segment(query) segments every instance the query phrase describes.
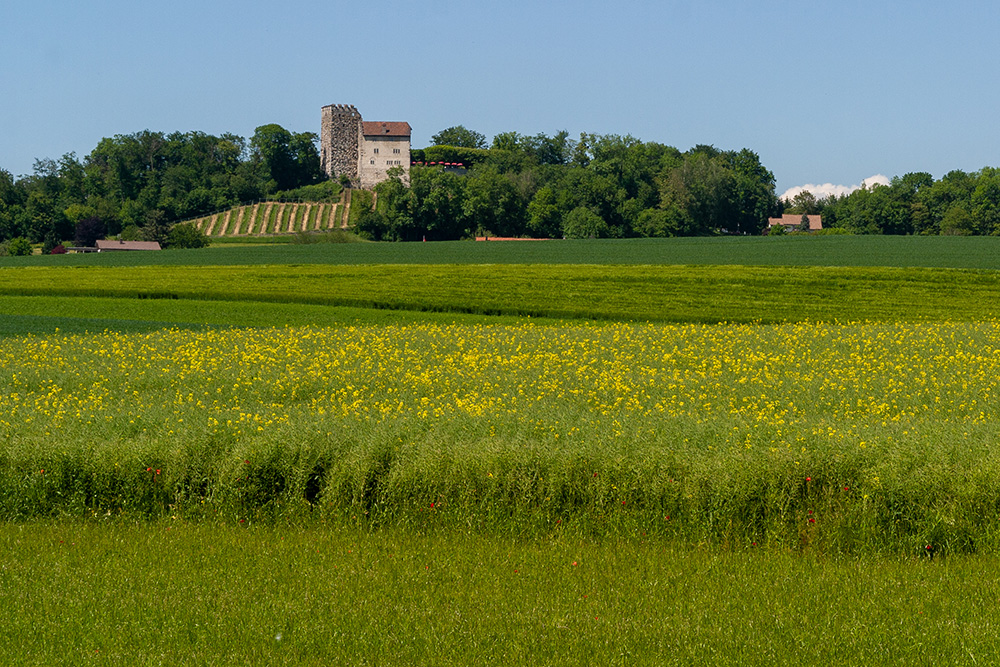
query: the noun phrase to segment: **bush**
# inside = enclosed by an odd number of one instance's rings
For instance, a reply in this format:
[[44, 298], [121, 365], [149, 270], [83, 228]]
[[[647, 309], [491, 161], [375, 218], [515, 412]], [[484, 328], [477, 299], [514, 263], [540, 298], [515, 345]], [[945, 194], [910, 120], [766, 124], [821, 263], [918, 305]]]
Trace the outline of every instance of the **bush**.
[[16, 237], [0, 244], [0, 256], [27, 256], [33, 254], [33, 248], [29, 240], [23, 237]]
[[339, 199], [343, 188], [341, 184], [331, 180], [327, 180], [318, 184], [303, 186], [295, 189], [283, 191], [276, 193], [271, 197], [282, 200], [306, 202], [334, 202]]
[[58, 244], [50, 250], [48, 254], [66, 254], [67, 252], [66, 248], [62, 244]]
[[170, 231], [167, 236], [165, 247], [173, 249], [202, 248], [209, 245], [209, 239], [204, 233], [189, 223], [182, 223], [174, 226]]

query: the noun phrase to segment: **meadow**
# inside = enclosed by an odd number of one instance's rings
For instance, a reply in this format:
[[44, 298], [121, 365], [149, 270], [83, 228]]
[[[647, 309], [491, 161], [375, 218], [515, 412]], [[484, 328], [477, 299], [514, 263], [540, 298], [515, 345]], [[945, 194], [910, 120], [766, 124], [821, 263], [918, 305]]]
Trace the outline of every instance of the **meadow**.
[[[4, 663], [46, 664], [61, 656], [133, 663], [381, 664], [386, 662], [578, 664], [587, 660], [627, 664], [802, 664], [851, 655], [863, 663], [995, 662], [996, 562], [1000, 460], [996, 454], [1000, 344], [995, 272], [972, 268], [909, 265], [898, 250], [890, 267], [564, 264], [479, 264], [470, 262], [276, 265], [229, 262], [201, 265], [127, 266], [55, 267], [43, 261], [0, 269], [0, 537], [9, 556], [0, 572]], [[986, 263], [986, 246], [968, 238], [965, 255]]]

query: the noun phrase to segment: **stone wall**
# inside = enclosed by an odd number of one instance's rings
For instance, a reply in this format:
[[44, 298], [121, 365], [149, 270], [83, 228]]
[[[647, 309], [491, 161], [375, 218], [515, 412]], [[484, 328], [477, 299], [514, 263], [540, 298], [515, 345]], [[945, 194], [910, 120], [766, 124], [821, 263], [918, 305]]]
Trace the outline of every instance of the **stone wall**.
[[321, 165], [326, 174], [332, 178], [337, 179], [346, 174], [354, 185], [358, 183], [359, 147], [362, 140], [362, 117], [353, 105], [329, 105], [322, 108], [321, 123]]
[[384, 136], [363, 136], [360, 159], [360, 183], [362, 188], [371, 189], [378, 183], [388, 178], [388, 170], [397, 166], [403, 168], [403, 182], [409, 185], [410, 155], [410, 137]]

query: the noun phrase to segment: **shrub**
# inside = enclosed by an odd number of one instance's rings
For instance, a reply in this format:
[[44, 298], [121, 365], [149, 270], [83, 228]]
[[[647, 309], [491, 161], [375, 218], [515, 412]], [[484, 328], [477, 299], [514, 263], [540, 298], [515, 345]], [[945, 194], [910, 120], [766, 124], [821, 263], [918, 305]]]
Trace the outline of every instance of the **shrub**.
[[33, 248], [29, 240], [23, 237], [16, 237], [7, 241], [0, 245], [0, 256], [27, 256], [33, 254]]
[[317, 184], [303, 186], [296, 189], [283, 191], [275, 193], [273, 197], [277, 199], [284, 200], [308, 202], [334, 202], [338, 200], [344, 187], [339, 183], [328, 180]]
[[165, 247], [173, 249], [202, 248], [209, 245], [209, 239], [204, 233], [189, 223], [183, 223], [174, 226], [170, 231], [166, 240]]

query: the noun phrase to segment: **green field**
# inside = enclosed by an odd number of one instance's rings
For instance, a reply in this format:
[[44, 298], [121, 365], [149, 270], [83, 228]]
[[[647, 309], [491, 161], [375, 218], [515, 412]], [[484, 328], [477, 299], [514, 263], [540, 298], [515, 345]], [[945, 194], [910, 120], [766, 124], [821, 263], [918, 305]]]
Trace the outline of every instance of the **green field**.
[[786, 236], [611, 240], [559, 240], [539, 242], [478, 242], [318, 244], [235, 248], [224, 245], [204, 249], [163, 251], [159, 253], [102, 253], [0, 258], [0, 266], [82, 266], [302, 264], [581, 264], [804, 266], [932, 267], [1000, 270], [1000, 237]]
[[34, 267], [0, 269], [0, 295], [115, 297], [133, 300], [205, 300], [309, 304], [374, 309], [584, 319], [706, 323], [880, 320], [982, 320], [1000, 316], [1000, 272], [920, 268], [818, 267], [543, 265], [398, 265], [286, 265], [246, 266]]
[[471, 664], [520, 663], [555, 664], [810, 664], [852, 657], [864, 664], [994, 664], [1000, 655], [995, 626], [1000, 472], [1000, 282], [992, 238], [795, 238], [656, 241], [287, 246], [114, 256], [4, 258], [0, 278], [0, 533], [8, 559], [0, 571], [5, 663], [47, 664], [96, 658], [120, 664]]
[[193, 664], [356, 665], [413, 664], [456, 665], [533, 664], [685, 665], [702, 664], [777, 665], [831, 664], [984, 665], [999, 660], [996, 556], [922, 562], [911, 559], [833, 559], [768, 551], [691, 550], [642, 539], [597, 542], [568, 539], [510, 540], [463, 534], [427, 535], [393, 531], [373, 533], [280, 527], [255, 529], [219, 528], [173, 521], [146, 525], [33, 524], [7, 527], [0, 536], [6, 562], [0, 574], [0, 624], [8, 639], [0, 647], [4, 664]]

